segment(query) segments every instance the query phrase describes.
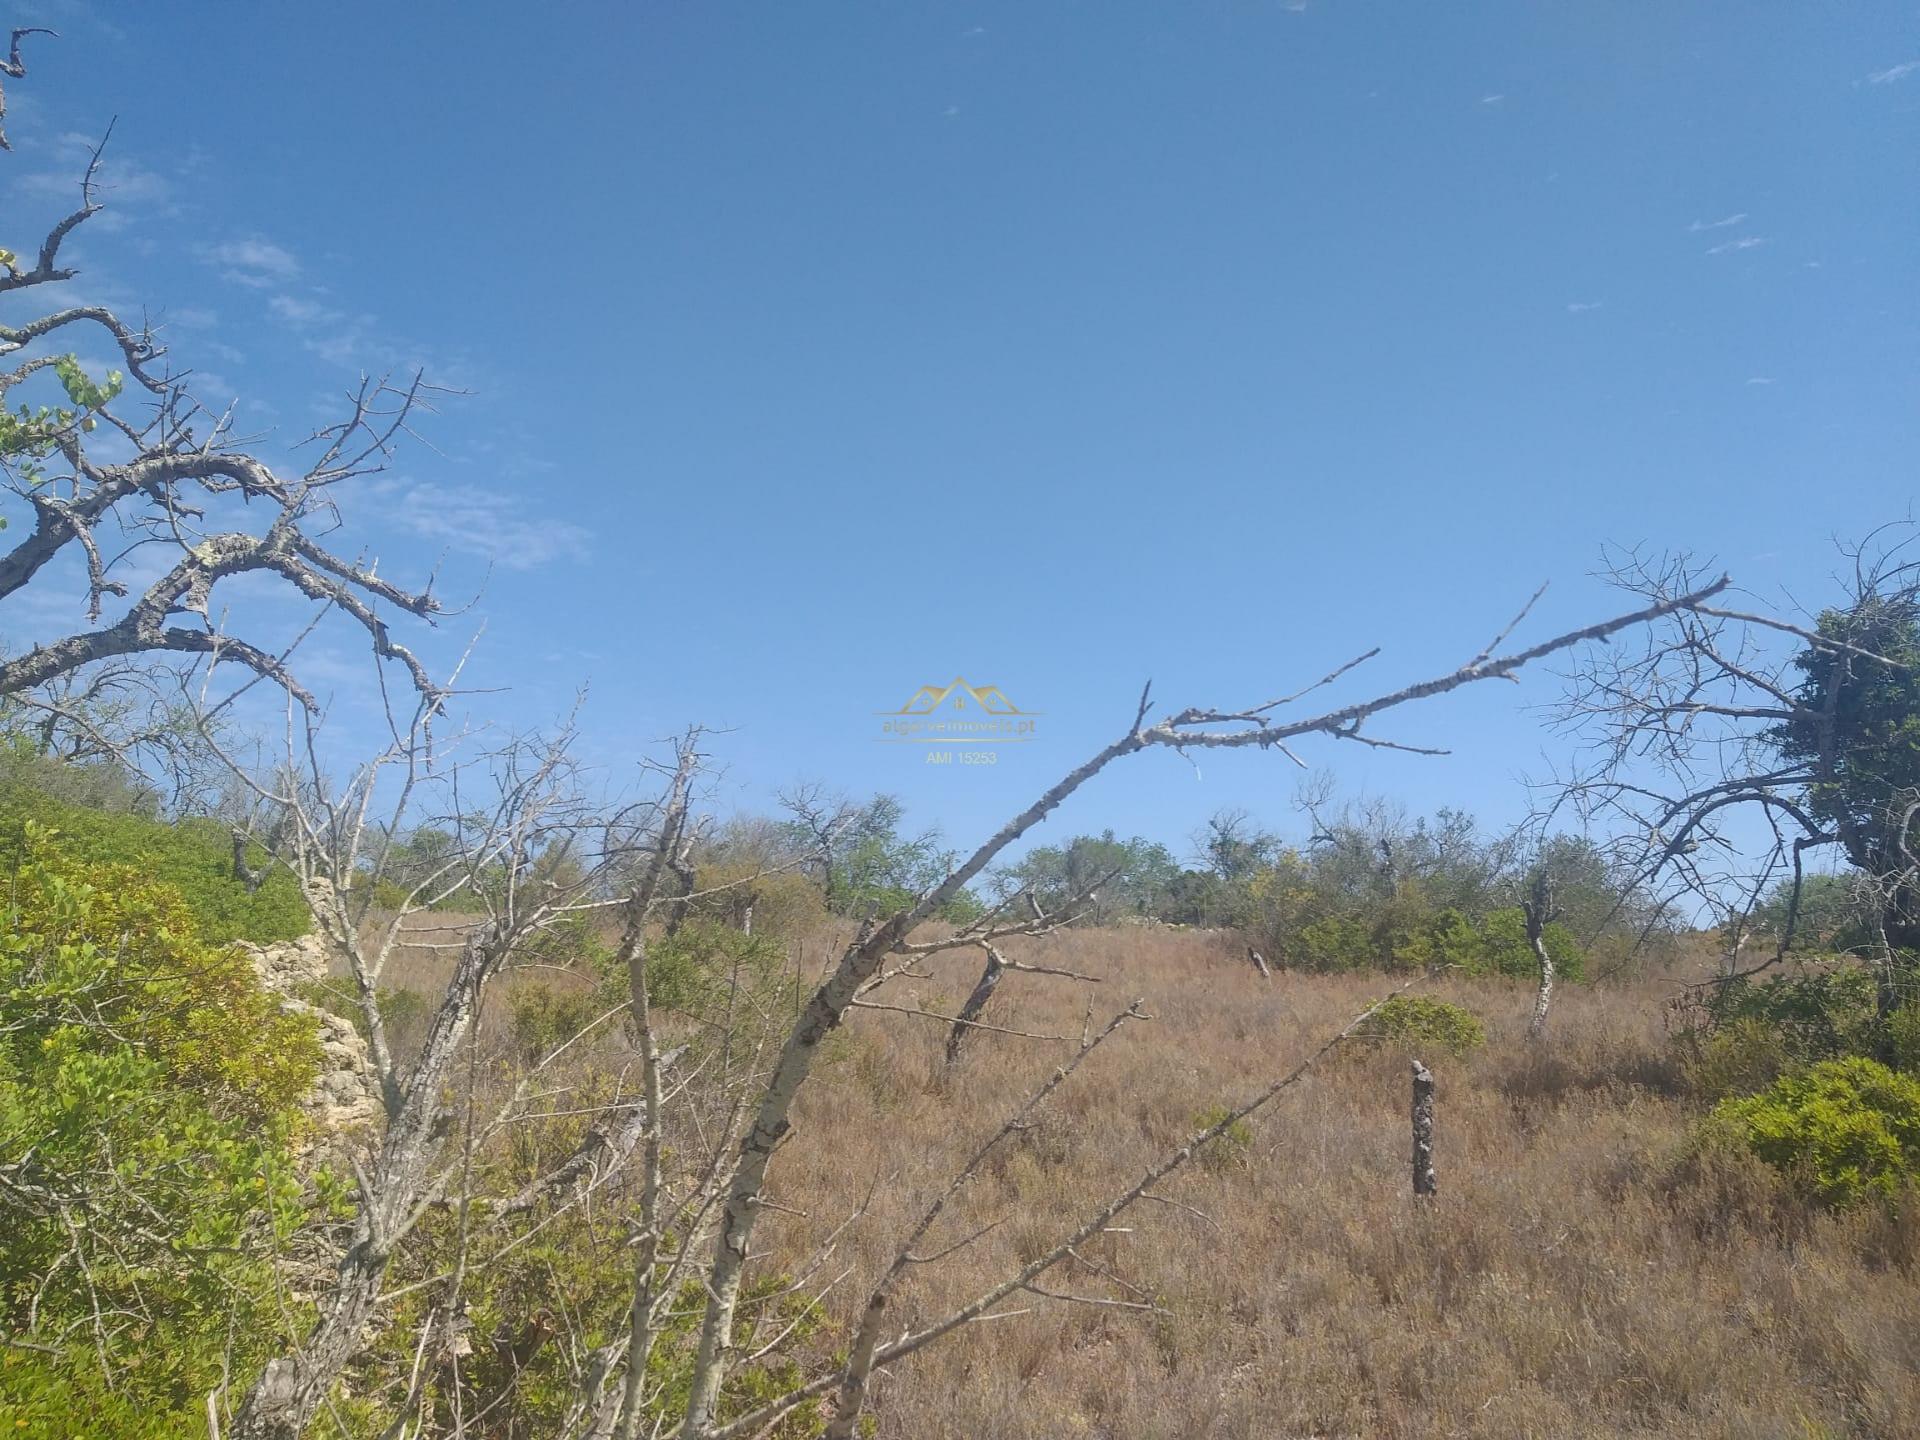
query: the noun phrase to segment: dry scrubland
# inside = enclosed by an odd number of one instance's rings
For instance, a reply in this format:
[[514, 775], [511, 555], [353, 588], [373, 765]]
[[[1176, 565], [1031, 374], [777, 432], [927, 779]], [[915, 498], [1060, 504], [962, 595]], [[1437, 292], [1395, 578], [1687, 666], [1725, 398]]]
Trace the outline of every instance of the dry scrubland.
[[[1698, 1112], [1664, 1030], [1673, 981], [1563, 987], [1543, 1054], [1523, 1042], [1530, 988], [1501, 982], [1437, 982], [1425, 992], [1469, 1006], [1487, 1023], [1488, 1045], [1464, 1061], [1423, 1055], [1439, 1073], [1439, 1199], [1410, 1197], [1407, 1054], [1344, 1046], [1255, 1118], [1242, 1140], [1204, 1157], [1158, 1192], [1210, 1217], [1158, 1204], [1136, 1207], [1088, 1258], [1144, 1290], [1164, 1313], [1144, 1314], [1036, 1301], [1033, 1313], [978, 1326], [880, 1378], [872, 1405], [880, 1440], [997, 1437], [1671, 1436], [1749, 1439], [1920, 1435], [1920, 1212], [1815, 1218], [1786, 1202], [1764, 1169], [1688, 1162], [1688, 1127]], [[1004, 1146], [939, 1234], [949, 1241], [1004, 1216], [978, 1243], [917, 1273], [893, 1324], [910, 1328], [1014, 1270], [1189, 1134], [1202, 1114], [1287, 1071], [1394, 983], [1377, 976], [1254, 975], [1232, 936], [1130, 928], [1028, 941], [1019, 958], [1100, 974], [1095, 1011], [1103, 1017], [1139, 996], [1154, 1019], [1110, 1041], [1028, 1132]], [[795, 1266], [878, 1183], [867, 1221], [838, 1252], [853, 1272], [829, 1298], [833, 1324], [811, 1341], [829, 1349], [928, 1195], [1072, 1047], [981, 1032], [950, 1071], [943, 1062], [944, 1025], [902, 1014], [861, 1012], [835, 1041], [776, 1162], [769, 1194], [783, 1207], [760, 1231], [769, 1267]], [[987, 1020], [1078, 1037], [1089, 987], [1018, 972], [1005, 977]], [[977, 961], [965, 951], [935, 961], [936, 980], [894, 980], [889, 1001], [952, 1014], [974, 979]], [[1047, 1285], [1124, 1296], [1078, 1266]], [[421, 955], [409, 983], [427, 986], [441, 967]], [[825, 936], [802, 952], [810, 970], [831, 952]]]

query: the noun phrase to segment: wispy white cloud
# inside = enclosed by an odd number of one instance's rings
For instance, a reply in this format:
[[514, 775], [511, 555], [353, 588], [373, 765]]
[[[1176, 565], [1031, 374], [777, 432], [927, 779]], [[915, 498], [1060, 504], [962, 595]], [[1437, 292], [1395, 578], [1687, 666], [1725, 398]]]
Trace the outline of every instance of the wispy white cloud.
[[290, 251], [258, 234], [249, 234], [201, 248], [204, 259], [221, 269], [223, 277], [251, 288], [264, 289], [298, 279], [302, 269], [300, 262]]
[[188, 346], [183, 348], [183, 359], [191, 360], [202, 355], [210, 356], [227, 364], [236, 365], [244, 364], [247, 359], [246, 353], [238, 347], [219, 339], [208, 336], [199, 336]]
[[1504, 93], [1489, 93], [1482, 96], [1479, 102], [1484, 105], [1493, 105], [1504, 101], [1506, 97]]
[[1696, 220], [1688, 226], [1689, 233], [1698, 233], [1737, 226], [1745, 222], [1749, 216], [1744, 212], [1739, 212], [1714, 221], [1706, 221]]
[[590, 532], [584, 527], [562, 519], [528, 513], [522, 501], [510, 494], [469, 486], [451, 486], [422, 481], [398, 492], [388, 513], [398, 527], [421, 538], [467, 554], [486, 557], [507, 570], [530, 570], [558, 560], [584, 560], [589, 552]]
[[485, 388], [487, 371], [468, 353], [410, 339], [389, 329], [376, 313], [337, 307], [327, 287], [308, 287], [303, 289], [281, 290], [267, 297], [267, 312], [299, 338], [302, 349], [329, 364], [354, 371], [391, 374], [421, 373], [436, 385], [461, 392]]
[[427, 367], [402, 358], [405, 352], [394, 344], [380, 340], [372, 334], [372, 316], [344, 317], [341, 327], [324, 334], [310, 335], [304, 343], [309, 352], [332, 364], [346, 367], [375, 368], [383, 370], [422, 369]]
[[1765, 245], [1767, 241], [1764, 237], [1744, 236], [1712, 246], [1704, 253], [1711, 255], [1742, 251]]
[[238, 395], [238, 389], [228, 377], [221, 373], [203, 368], [198, 368], [193, 372], [192, 383], [195, 395], [204, 404], [222, 408]]
[[329, 363], [356, 368], [415, 368], [402, 348], [380, 334], [376, 317], [366, 313], [348, 313], [312, 295], [280, 292], [268, 297], [269, 313], [300, 335], [303, 348]]
[[319, 323], [336, 321], [341, 318], [340, 313], [312, 299], [283, 293], [272, 295], [269, 301], [269, 308], [276, 316], [298, 327], [303, 327]]
[[1867, 83], [1873, 85], [1882, 85], [1900, 81], [1920, 71], [1920, 60], [1906, 62], [1872, 73], [1865, 77]]
[[1753, 376], [1744, 381], [1747, 386], [1767, 387], [1776, 384], [1775, 378], [1768, 376]]
[[19, 642], [28, 641], [42, 643], [60, 634], [84, 628], [87, 600], [85, 587], [78, 583], [51, 584], [43, 582], [23, 588], [8, 599], [9, 627], [17, 632], [9, 637], [10, 648], [26, 649], [31, 647]]
[[1597, 300], [1592, 301], [1576, 301], [1567, 303], [1566, 307], [1567, 313], [1574, 314], [1586, 313], [1604, 308], [1604, 302]]

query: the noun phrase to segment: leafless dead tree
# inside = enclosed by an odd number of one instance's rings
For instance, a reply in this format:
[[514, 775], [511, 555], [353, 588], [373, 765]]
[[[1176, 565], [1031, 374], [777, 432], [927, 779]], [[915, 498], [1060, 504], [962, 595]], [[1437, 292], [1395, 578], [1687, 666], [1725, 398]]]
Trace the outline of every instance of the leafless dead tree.
[[[952, 1024], [946, 1044], [946, 1059], [949, 1066], [956, 1061], [965, 1038], [975, 1030], [1006, 1028], [987, 1025], [979, 1019], [1003, 976], [1008, 970], [1066, 979], [1089, 984], [1101, 984], [1103, 977], [1009, 959], [990, 941], [978, 940], [988, 957], [980, 977]], [[1022, 933], [1045, 934], [1059, 926], [1051, 925], [1046, 928]]]
[[[228, 755], [271, 821], [242, 836], [269, 847], [273, 864], [291, 871], [347, 980], [382, 1095], [382, 1121], [352, 1165], [358, 1204], [331, 1271], [320, 1285], [318, 1319], [293, 1348], [270, 1363], [233, 1414], [230, 1437], [299, 1436], [365, 1344], [394, 1257], [435, 1207], [454, 1207], [464, 1228], [499, 1251], [525, 1242], [511, 1226], [525, 1216], [532, 1230], [631, 1174], [638, 1179], [631, 1334], [619, 1354], [648, 1352], [665, 1304], [710, 1228], [712, 1181], [679, 1195], [663, 1172], [663, 1111], [686, 1092], [667, 1078], [683, 1049], [658, 1043], [646, 970], [653, 925], [663, 921], [668, 938], [703, 892], [691, 859], [698, 833], [691, 811], [701, 732], [680, 738], [660, 796], [608, 812], [588, 804], [571, 752], [571, 726], [550, 737], [518, 737], [487, 746], [477, 734], [439, 734], [434, 723], [453, 678], [416, 698], [388, 748], [338, 782], [328, 775], [312, 719], [288, 702], [289, 763], [261, 778]], [[618, 915], [640, 1094], [591, 1126], [574, 1152], [510, 1194], [481, 1192], [473, 1168], [477, 1150], [539, 1108], [539, 1077], [586, 1032], [569, 1036], [528, 1072], [490, 1119], [476, 1119], [471, 1075], [464, 1075], [487, 987], [568, 920]], [[466, 1340], [467, 1247], [458, 1266], [435, 1282], [436, 1300], [420, 1327], [412, 1387], [395, 1406], [393, 1434], [420, 1433], [426, 1389], [437, 1380], [473, 1418], [508, 1399], [508, 1389], [473, 1395], [459, 1376]], [[453, 968], [410, 1058], [395, 1046], [381, 1002], [389, 963], [401, 949], [445, 953]], [[640, 1413], [620, 1403], [639, 1378], [601, 1364], [598, 1385], [583, 1384], [582, 1421]], [[449, 837], [425, 865], [393, 863], [410, 824]], [[501, 1340], [502, 1354], [537, 1351], [557, 1323], [552, 1316]], [[669, 1232], [680, 1241], [674, 1257], [657, 1258]]]
[[849, 798], [815, 781], [794, 786], [780, 793], [779, 799], [794, 827], [810, 844], [815, 855], [822, 894], [831, 897], [836, 893], [835, 844], [857, 818], [859, 807]]

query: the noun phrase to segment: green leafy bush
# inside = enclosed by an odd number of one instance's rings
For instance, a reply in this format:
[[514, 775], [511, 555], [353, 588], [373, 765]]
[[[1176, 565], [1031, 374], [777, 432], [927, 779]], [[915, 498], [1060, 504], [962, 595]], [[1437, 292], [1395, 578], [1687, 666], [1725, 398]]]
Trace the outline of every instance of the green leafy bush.
[[[710, 1017], [729, 1011], [729, 999], [758, 994], [781, 981], [780, 970], [787, 956], [783, 943], [763, 935], [749, 935], [718, 921], [690, 919], [671, 936], [652, 942], [647, 956], [652, 1003], [657, 1007]], [[626, 976], [611, 976], [618, 993], [625, 994]]]
[[1749, 1015], [1733, 1018], [1712, 1029], [1691, 1035], [1685, 1042], [1683, 1068], [1687, 1084], [1699, 1095], [1716, 1100], [1755, 1093], [1806, 1061], [1796, 1054], [1787, 1036], [1760, 1017]]
[[[1242, 1166], [1250, 1155], [1253, 1139], [1252, 1129], [1244, 1118], [1228, 1124], [1213, 1142], [1200, 1152], [1200, 1161], [1209, 1170], [1222, 1170]], [[1232, 1112], [1225, 1103], [1216, 1103], [1207, 1107], [1194, 1117], [1193, 1125], [1196, 1131], [1210, 1130], [1226, 1121]]]
[[[423, 1030], [430, 1011], [429, 997], [421, 991], [408, 988], [380, 986], [375, 991], [375, 1003], [389, 1044], [400, 1053], [406, 1053], [405, 1039], [416, 1037]], [[370, 1030], [364, 1010], [351, 981], [343, 978], [296, 986], [297, 997], [350, 1023], [363, 1040], [371, 1040]]]
[[[1468, 974], [1495, 974], [1519, 977], [1537, 976], [1540, 964], [1527, 938], [1524, 913], [1518, 906], [1491, 911], [1477, 928], [1472, 946], [1458, 958]], [[1585, 979], [1584, 954], [1574, 934], [1558, 921], [1547, 923], [1541, 935], [1559, 979], [1574, 981]]]
[[1481, 1022], [1464, 1007], [1424, 997], [1399, 995], [1384, 1001], [1353, 1036], [1357, 1039], [1388, 1043], [1407, 1048], [1433, 1048], [1451, 1056], [1464, 1056], [1484, 1046], [1486, 1036]]
[[40, 791], [66, 804], [119, 813], [131, 813], [151, 817], [160, 814], [161, 796], [146, 777], [123, 765], [101, 762], [71, 762], [46, 752], [44, 736], [22, 726], [27, 719], [19, 705], [0, 700], [0, 794], [22, 787]]
[[1742, 982], [1723, 987], [1716, 1006], [1722, 1021], [1752, 1017], [1778, 1032], [1794, 1057], [1807, 1061], [1866, 1053], [1873, 1043], [1873, 1031], [1877, 1023], [1874, 976], [1861, 965], [1846, 965], [1834, 969], [1774, 977], [1761, 984]]
[[1759, 1095], [1723, 1101], [1710, 1113], [1707, 1137], [1743, 1147], [1782, 1172], [1820, 1202], [1843, 1208], [1869, 1197], [1891, 1198], [1920, 1172], [1920, 1081], [1863, 1056], [1822, 1061], [1801, 1072], [1784, 1076]]
[[[1402, 896], [1366, 915], [1336, 914], [1305, 924], [1281, 952], [1305, 968], [1326, 971], [1347, 971], [1375, 967], [1404, 970], [1453, 967], [1472, 975], [1504, 975], [1530, 978], [1538, 972], [1538, 961], [1526, 937], [1524, 913], [1516, 907], [1495, 910], [1476, 920], [1457, 909], [1425, 910], [1416, 897]], [[1584, 979], [1584, 954], [1570, 929], [1556, 922], [1547, 926], [1542, 936], [1561, 980]]]
[[1850, 965], [1779, 976], [1760, 983], [1743, 981], [1715, 988], [1698, 1006], [1681, 1039], [1689, 1081], [1699, 1093], [1714, 1099], [1755, 1092], [1790, 1071], [1825, 1060], [1864, 1055], [1891, 1061], [1897, 1070], [1920, 1068], [1920, 1007], [1905, 1006], [1883, 1021], [1877, 1012], [1875, 979], [1864, 966]]
[[[531, 1238], [469, 1274], [464, 1298], [476, 1343], [471, 1358], [457, 1370], [435, 1366], [426, 1378], [428, 1408], [446, 1416], [458, 1387], [472, 1413], [491, 1401], [485, 1436], [557, 1436], [580, 1381], [574, 1344], [596, 1348], [616, 1342], [630, 1323], [634, 1258], [624, 1227], [607, 1225], [591, 1207], [571, 1206], [549, 1211]], [[388, 1280], [392, 1304], [384, 1306], [342, 1397], [346, 1433], [358, 1440], [375, 1440], [386, 1432], [414, 1377], [419, 1329], [433, 1311], [437, 1286], [421, 1283], [446, 1274], [461, 1252], [462, 1228], [452, 1207], [427, 1214], [401, 1247]], [[751, 1410], [804, 1379], [797, 1360], [825, 1323], [819, 1309], [789, 1275], [770, 1273], [751, 1278], [742, 1290], [738, 1336], [744, 1362], [730, 1379], [721, 1402], [722, 1421]], [[648, 1400], [641, 1434], [652, 1434], [689, 1396], [706, 1293], [698, 1281], [676, 1281], [664, 1262], [655, 1273], [657, 1285], [678, 1284], [647, 1362]], [[528, 1179], [571, 1150], [584, 1128], [582, 1116], [542, 1124], [544, 1145], [523, 1155]], [[781, 1440], [819, 1435], [819, 1422], [805, 1409], [767, 1433]], [[557, 1294], [566, 1297], [565, 1337], [549, 1307]]]
[[1888, 1061], [1894, 1068], [1907, 1073], [1920, 1073], [1920, 1001], [1901, 1006], [1884, 1021], [1884, 1038]]
[[512, 1038], [523, 1059], [531, 1063], [540, 1060], [583, 1031], [590, 1022], [610, 1008], [611, 997], [604, 990], [578, 984], [556, 985], [541, 980], [519, 983], [509, 994]]
[[287, 1320], [270, 1257], [303, 1213], [292, 1153], [297, 1101], [318, 1073], [320, 1055], [312, 1021], [282, 1011], [237, 950], [207, 945], [181, 897], [140, 870], [76, 861], [40, 825], [26, 823], [0, 905], [0, 1173], [4, 1173], [5, 1219], [0, 1224], [0, 1292], [16, 1344], [0, 1349], [0, 1432], [60, 1434], [75, 1415], [87, 1415], [89, 1436], [185, 1434], [199, 1424], [205, 1393], [259, 1360]]
[[[51, 842], [61, 854], [81, 864], [125, 866], [173, 890], [186, 904], [189, 932], [210, 943], [241, 938], [265, 943], [304, 935], [311, 921], [296, 884], [284, 871], [275, 872], [252, 894], [232, 874], [232, 835], [210, 819], [168, 823], [131, 814], [105, 812], [67, 803], [25, 785], [0, 787], [0, 868], [10, 868], [24, 860], [26, 828], [30, 822], [52, 833]], [[261, 865], [265, 857], [257, 852], [249, 863]]]
[[1295, 953], [1304, 968], [1327, 971], [1348, 971], [1383, 963], [1383, 948], [1371, 925], [1358, 918], [1350, 916], [1329, 916], [1306, 925], [1299, 930]]

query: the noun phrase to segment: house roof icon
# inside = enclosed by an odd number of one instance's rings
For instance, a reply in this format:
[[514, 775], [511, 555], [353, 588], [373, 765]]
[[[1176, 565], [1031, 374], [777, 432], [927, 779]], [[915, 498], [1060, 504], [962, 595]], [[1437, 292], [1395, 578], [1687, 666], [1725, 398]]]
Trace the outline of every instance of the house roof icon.
[[972, 706], [989, 715], [1019, 715], [1028, 713], [1013, 704], [996, 685], [973, 686], [961, 676], [946, 686], [924, 685], [898, 711], [882, 712], [906, 715], [932, 715], [943, 709], [964, 710]]

